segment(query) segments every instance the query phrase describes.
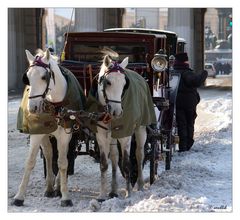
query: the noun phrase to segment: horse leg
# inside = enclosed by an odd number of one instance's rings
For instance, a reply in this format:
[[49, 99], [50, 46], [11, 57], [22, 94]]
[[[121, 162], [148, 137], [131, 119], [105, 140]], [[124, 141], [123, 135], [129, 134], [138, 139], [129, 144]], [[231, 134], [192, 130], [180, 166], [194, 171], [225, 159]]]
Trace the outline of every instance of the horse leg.
[[122, 164], [123, 170], [126, 180], [126, 197], [130, 197], [131, 192], [130, 175], [131, 165], [129, 157], [130, 153], [131, 140], [131, 136], [129, 137], [127, 137], [118, 139], [120, 143], [121, 147], [123, 160]]
[[117, 140], [115, 139], [111, 142], [110, 149], [110, 157], [112, 165], [112, 178], [111, 191], [109, 195], [111, 198], [116, 197], [118, 197], [117, 191], [118, 189], [117, 174], [118, 162], [119, 158], [119, 154], [117, 146]]
[[135, 134], [137, 147], [136, 148], [136, 155], [138, 170], [138, 177], [137, 182], [138, 186], [138, 190], [142, 190], [143, 188], [144, 183], [143, 176], [142, 168], [144, 156], [144, 147], [146, 140], [147, 137], [146, 128], [145, 126], [141, 126], [136, 129]]
[[61, 197], [62, 195], [61, 196], [60, 182], [60, 174], [58, 170], [58, 172], [55, 180], [54, 193], [54, 197], [59, 197], [57, 196]]
[[44, 156], [46, 160], [47, 175], [46, 176], [46, 187], [45, 194], [43, 194], [47, 197], [53, 197], [54, 195], [54, 187], [53, 189], [55, 177], [53, 172], [52, 165], [52, 154], [53, 154], [51, 142], [50, 143], [49, 136], [47, 135], [43, 138], [41, 146], [43, 151]]
[[101, 183], [100, 194], [98, 197], [98, 201], [103, 201], [107, 199], [108, 198], [107, 193], [107, 178], [108, 162], [108, 158], [110, 150], [111, 137], [111, 133], [99, 128], [97, 133], [96, 134], [97, 141], [99, 146], [100, 154], [100, 165], [101, 179]]
[[61, 206], [65, 206], [64, 207], [73, 205], [71, 199], [70, 201], [68, 192], [67, 183], [67, 173], [68, 163], [67, 156], [69, 145], [70, 140], [71, 138], [71, 134], [67, 134], [63, 128], [61, 127], [60, 126], [58, 133], [59, 134], [54, 136], [57, 138], [58, 158], [58, 165], [60, 177], [60, 187], [62, 196], [61, 201]]
[[27, 184], [28, 184], [31, 172], [34, 167], [36, 163], [36, 158], [39, 151], [40, 146], [42, 139], [44, 135], [31, 135], [30, 138], [30, 147], [27, 159], [26, 160], [24, 174], [20, 185], [17, 193], [14, 197], [12, 204], [18, 206], [22, 206], [24, 202], [24, 198], [26, 191]]

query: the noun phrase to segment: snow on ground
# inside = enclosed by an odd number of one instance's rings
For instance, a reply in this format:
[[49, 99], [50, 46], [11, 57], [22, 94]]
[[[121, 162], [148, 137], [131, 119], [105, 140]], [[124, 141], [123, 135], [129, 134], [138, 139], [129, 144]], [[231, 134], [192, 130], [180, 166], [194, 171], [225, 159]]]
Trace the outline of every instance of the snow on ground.
[[[149, 182], [149, 164], [144, 166], [145, 187], [144, 191], [138, 191], [134, 190], [130, 198], [124, 198], [124, 189], [125, 183], [119, 172], [119, 197], [108, 200], [100, 204], [95, 200], [99, 194], [100, 180], [99, 164], [94, 162], [93, 158], [86, 156], [78, 156], [75, 162], [75, 175], [69, 176], [68, 183], [70, 193], [74, 206], [64, 208], [60, 206], [60, 198], [48, 198], [44, 197], [44, 188], [43, 165], [39, 155], [35, 168], [30, 179], [23, 207], [12, 206], [11, 202], [16, 192], [21, 180], [23, 173], [25, 160], [28, 149], [28, 144], [27, 135], [21, 134], [16, 130], [16, 114], [20, 99], [16, 98], [9, 100], [8, 109], [9, 116], [8, 123], [8, 212], [12, 213], [25, 212], [232, 212], [232, 92], [229, 90], [207, 89], [201, 89], [200, 92], [202, 99], [198, 107], [198, 117], [196, 121], [195, 134], [195, 143], [190, 152], [181, 153], [175, 152], [173, 157], [171, 170], [165, 172], [163, 161], [158, 165], [158, 178], [150, 187]], [[111, 172], [109, 172], [109, 181], [111, 176]]]

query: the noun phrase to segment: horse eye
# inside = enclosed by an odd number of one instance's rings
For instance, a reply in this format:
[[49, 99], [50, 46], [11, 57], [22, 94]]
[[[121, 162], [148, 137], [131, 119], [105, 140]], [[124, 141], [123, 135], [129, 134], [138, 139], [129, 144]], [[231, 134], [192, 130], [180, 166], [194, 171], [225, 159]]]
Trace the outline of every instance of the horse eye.
[[42, 80], [46, 80], [46, 76], [45, 75], [41, 77]]

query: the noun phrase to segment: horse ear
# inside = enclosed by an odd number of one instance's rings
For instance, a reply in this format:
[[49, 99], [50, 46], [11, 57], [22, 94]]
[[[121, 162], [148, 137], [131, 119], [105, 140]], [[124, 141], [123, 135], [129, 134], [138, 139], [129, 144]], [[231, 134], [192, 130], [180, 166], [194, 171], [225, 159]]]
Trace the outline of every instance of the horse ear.
[[43, 62], [47, 64], [48, 63], [49, 63], [50, 56], [50, 52], [49, 49], [47, 49], [42, 59]]
[[26, 55], [29, 63], [30, 65], [34, 60], [34, 56], [29, 52], [31, 51], [25, 50]]
[[47, 49], [46, 53], [48, 61], [50, 58], [50, 56], [51, 54], [49, 49]]
[[108, 67], [110, 65], [111, 61], [110, 57], [108, 56], [110, 55], [105, 55], [107, 56], [104, 56], [103, 62], [106, 67]]
[[126, 57], [120, 64], [120, 65], [124, 70], [128, 64], [128, 57]]

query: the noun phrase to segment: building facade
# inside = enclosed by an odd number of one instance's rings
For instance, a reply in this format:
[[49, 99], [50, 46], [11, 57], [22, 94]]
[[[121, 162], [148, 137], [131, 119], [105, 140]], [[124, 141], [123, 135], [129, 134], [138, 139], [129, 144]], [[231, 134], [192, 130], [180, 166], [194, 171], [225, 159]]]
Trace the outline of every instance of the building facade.
[[24, 86], [21, 79], [22, 75], [25, 71], [28, 65], [25, 53], [26, 48], [33, 53], [34, 53], [37, 48], [41, 48], [43, 44], [44, 40], [44, 36], [43, 32], [44, 26], [44, 22], [43, 22], [45, 14], [44, 13], [44, 9], [38, 8], [39, 9], [33, 8], [9, 8], [8, 11], [8, 61], [12, 60], [8, 64], [8, 90], [21, 90]]

